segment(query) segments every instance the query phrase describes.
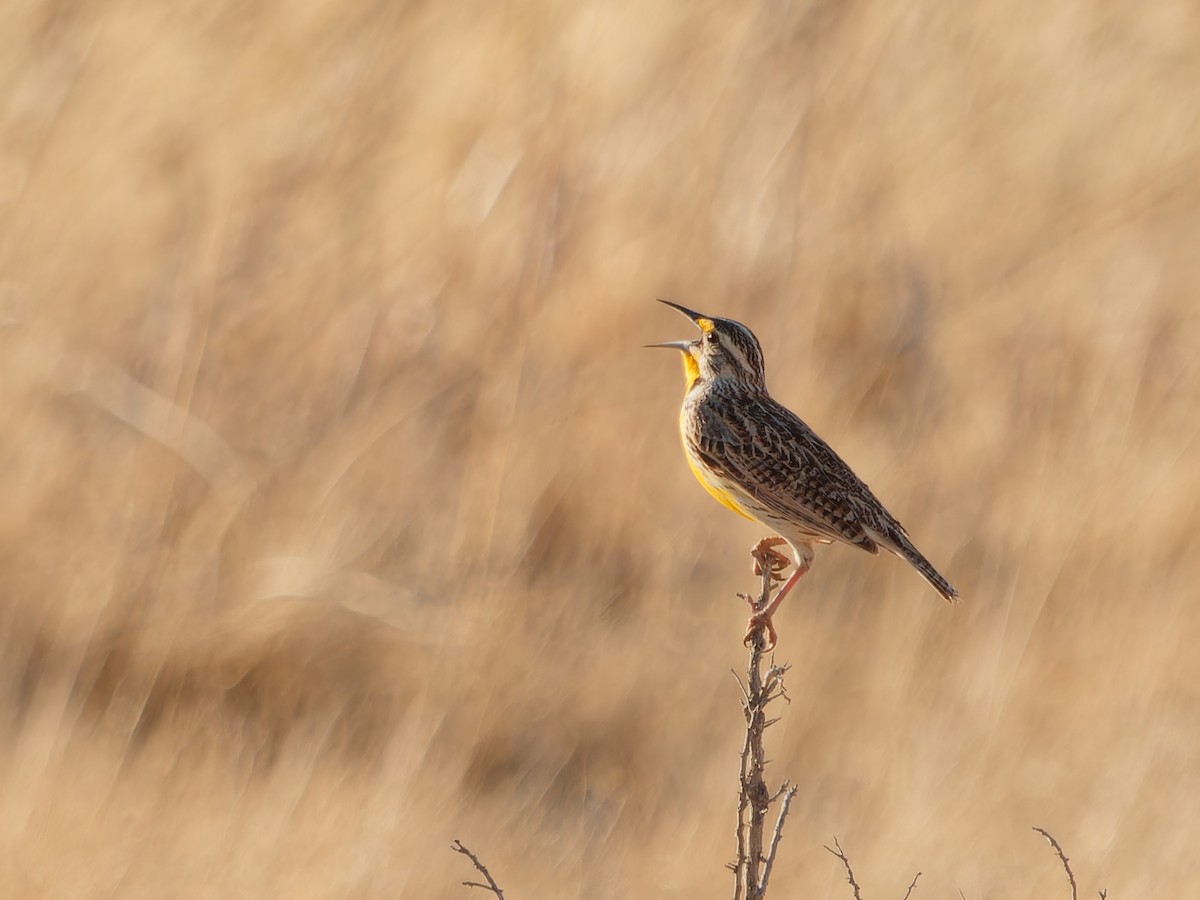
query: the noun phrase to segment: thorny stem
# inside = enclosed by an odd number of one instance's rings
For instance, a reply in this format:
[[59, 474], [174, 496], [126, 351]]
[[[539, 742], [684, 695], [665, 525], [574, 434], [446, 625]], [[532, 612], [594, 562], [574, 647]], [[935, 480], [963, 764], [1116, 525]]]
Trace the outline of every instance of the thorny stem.
[[782, 834], [783, 825], [789, 810], [791, 802], [797, 792], [798, 788], [785, 782], [775, 797], [782, 795], [782, 801], [773, 832], [770, 847], [765, 862], [761, 881], [762, 891], [759, 896], [764, 893], [773, 868]]
[[909, 900], [910, 897], [922, 873], [918, 871], [912, 880], [904, 896], [903, 900]]
[[[783, 677], [788, 667], [771, 664], [764, 677], [762, 666], [766, 643], [765, 628], [759, 628], [750, 640], [746, 685], [743, 696], [743, 710], [746, 720], [746, 732], [740, 763], [736, 840], [737, 857], [732, 867], [735, 874], [734, 900], [760, 900], [765, 896], [789, 807], [797, 788], [786, 783], [772, 797], [764, 778], [766, 760], [762, 733], [775, 720], [766, 720], [765, 709], [770, 700], [786, 695], [783, 689]], [[757, 599], [742, 595], [757, 613], [769, 604], [775, 574], [767, 550], [757, 547], [753, 554], [762, 576], [761, 592]], [[766, 855], [764, 855], [764, 834], [766, 818], [771, 803], [782, 796], [782, 801]]]
[[[1077, 900], [1078, 893], [1076, 879], [1061, 844], [1046, 830], [1035, 826], [1031, 829], [1043, 836], [1056, 852], [1067, 876], [1070, 885], [1072, 900]], [[1099, 900], [1107, 900], [1107, 889], [1102, 889], [1098, 891]]]
[[1042, 828], [1034, 826], [1033, 830], [1043, 836], [1050, 844], [1056, 852], [1065, 871], [1070, 885], [1072, 900], [1077, 900], [1077, 886], [1074, 875], [1064, 851], [1058, 842], [1049, 832]]
[[837, 838], [835, 835], [834, 842], [836, 850], [825, 845], [825, 849], [838, 858], [842, 863], [847, 875], [848, 882], [851, 886], [855, 900], [862, 900], [861, 889], [856, 880], [849, 860], [841, 847]]
[[486, 867], [473, 852], [456, 839], [451, 845], [452, 850], [468, 857], [476, 869], [486, 880], [486, 884], [470, 881], [463, 881], [463, 885], [473, 888], [477, 887], [492, 892], [500, 900], [504, 900], [504, 893], [492, 877]]

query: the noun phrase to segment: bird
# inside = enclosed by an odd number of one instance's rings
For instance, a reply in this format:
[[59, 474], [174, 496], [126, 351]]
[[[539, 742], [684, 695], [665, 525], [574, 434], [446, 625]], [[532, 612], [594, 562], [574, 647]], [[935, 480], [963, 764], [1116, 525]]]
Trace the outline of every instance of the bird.
[[749, 328], [735, 320], [702, 314], [673, 302], [659, 299], [691, 320], [701, 332], [698, 339], [646, 345], [677, 350], [682, 354], [686, 385], [678, 424], [688, 465], [703, 487], [722, 505], [777, 532], [755, 545], [756, 559], [763, 554], [776, 574], [788, 567], [787, 557], [772, 548], [787, 544], [796, 568], [769, 603], [750, 617], [744, 641], [749, 644], [761, 629], [766, 629], [766, 649], [773, 649], [778, 639], [771, 617], [813, 563], [815, 545], [842, 542], [877, 555], [881, 547], [906, 561], [950, 604], [959, 601], [958, 592], [915, 547], [905, 529], [841, 457], [798, 416], [772, 398], [767, 390], [762, 346]]

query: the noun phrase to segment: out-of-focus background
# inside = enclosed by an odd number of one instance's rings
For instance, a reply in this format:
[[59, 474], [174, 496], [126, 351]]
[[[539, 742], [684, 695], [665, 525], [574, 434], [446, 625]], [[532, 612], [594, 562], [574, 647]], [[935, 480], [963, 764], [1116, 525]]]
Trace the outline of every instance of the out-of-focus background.
[[470, 870], [448, 847], [458, 837], [482, 855], [511, 897], [711, 897], [728, 891], [741, 720], [732, 668], [742, 668], [749, 546], [765, 531], [718, 508], [690, 478], [678, 447], [679, 359], [641, 346], [693, 333], [656, 295], [747, 322], [763, 341], [771, 387], [855, 466], [965, 597], [952, 609], [899, 560], [830, 547], [777, 617], [792, 700], [768, 738], [772, 775], [800, 785], [774, 881], [784, 896], [849, 896], [839, 864], [821, 848], [837, 834], [869, 896], [899, 895], [918, 869], [920, 897], [1066, 896], [1062, 869], [1031, 826], [1045, 826], [1066, 846], [1085, 896], [1180, 896], [1200, 882], [1200, 562], [1194, 538], [1200, 523], [1200, 14], [1193, 2], [644, 4], [13, 2], [0, 11], [0, 874], [8, 897], [464, 898]]

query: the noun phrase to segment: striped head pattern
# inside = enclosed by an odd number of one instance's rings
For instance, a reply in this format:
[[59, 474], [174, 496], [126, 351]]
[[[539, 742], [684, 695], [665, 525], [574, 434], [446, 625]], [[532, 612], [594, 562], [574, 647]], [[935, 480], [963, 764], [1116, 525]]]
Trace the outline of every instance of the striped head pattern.
[[765, 389], [765, 377], [763, 357], [759, 342], [747, 327], [733, 320], [707, 316], [669, 301], [662, 301], [689, 318], [702, 331], [698, 340], [669, 342], [649, 346], [666, 347], [680, 350], [683, 354], [688, 389], [697, 382], [729, 378], [755, 388]]

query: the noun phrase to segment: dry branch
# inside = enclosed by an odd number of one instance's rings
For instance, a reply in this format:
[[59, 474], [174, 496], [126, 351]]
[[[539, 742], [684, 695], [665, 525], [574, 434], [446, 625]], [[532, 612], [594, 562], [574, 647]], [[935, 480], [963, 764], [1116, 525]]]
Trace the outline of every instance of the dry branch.
[[[764, 779], [766, 760], [763, 739], [764, 730], [778, 720], [766, 718], [765, 708], [774, 699], [786, 696], [783, 679], [788, 667], [771, 663], [764, 676], [762, 667], [766, 644], [765, 627], [757, 629], [750, 640], [746, 682], [744, 686], [739, 678], [746, 729], [740, 761], [736, 838], [736, 858], [731, 867], [735, 875], [734, 900], [760, 900], [765, 896], [781, 840], [785, 820], [797, 788], [785, 781], [772, 796]], [[752, 553], [762, 578], [761, 592], [757, 598], [741, 595], [757, 613], [769, 604], [777, 567], [772, 560], [770, 550], [759, 545]], [[779, 811], [764, 854], [764, 838], [767, 814], [772, 803], [780, 801]]]
[[914, 890], [918, 880], [922, 874], [919, 870], [915, 875], [907, 890], [902, 900], [909, 900], [913, 890]]
[[1076, 881], [1068, 860], [1061, 846], [1049, 832], [1042, 828], [1034, 826], [1033, 830], [1043, 836], [1050, 844], [1056, 852], [1066, 873], [1071, 889], [1071, 896], [1072, 900], [1077, 900], [1077, 886]]
[[848, 881], [852, 888], [855, 900], [862, 900], [861, 889], [857, 882], [848, 858], [842, 849], [836, 835], [834, 839], [836, 850], [826, 845], [825, 849], [838, 858], [842, 863], [846, 872]]
[[[834, 849], [826, 845], [824, 848], [840, 860], [845, 870], [848, 882], [851, 886], [855, 900], [863, 900], [860, 887], [857, 882], [849, 860], [836, 836], [834, 836]], [[918, 871], [914, 876], [907, 889], [902, 900], [909, 900], [922, 873]]]
[[497, 884], [490, 874], [486, 866], [480, 861], [476, 855], [456, 839], [451, 846], [453, 850], [468, 857], [478, 872], [483, 876], [487, 883], [485, 884], [479, 882], [469, 881], [462, 882], [463, 885], [473, 888], [479, 888], [490, 891], [500, 900], [504, 900], [504, 892]]
[[[1045, 838], [1056, 852], [1067, 876], [1071, 889], [1071, 900], [1077, 900], [1077, 884], [1071, 867], [1063, 849], [1056, 839], [1045, 829], [1034, 826], [1033, 830]], [[1098, 893], [1100, 900], [1107, 900], [1107, 889], [1101, 889]]]

